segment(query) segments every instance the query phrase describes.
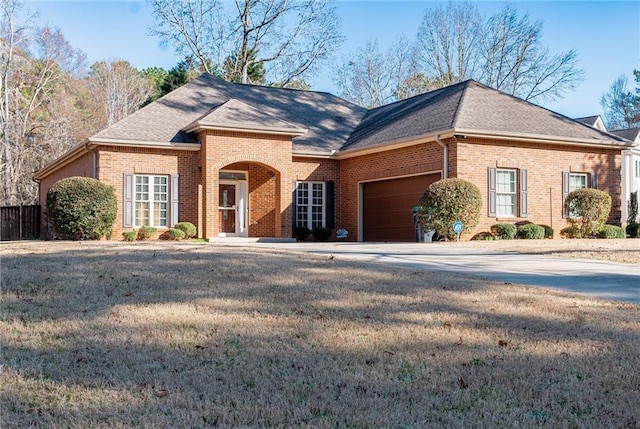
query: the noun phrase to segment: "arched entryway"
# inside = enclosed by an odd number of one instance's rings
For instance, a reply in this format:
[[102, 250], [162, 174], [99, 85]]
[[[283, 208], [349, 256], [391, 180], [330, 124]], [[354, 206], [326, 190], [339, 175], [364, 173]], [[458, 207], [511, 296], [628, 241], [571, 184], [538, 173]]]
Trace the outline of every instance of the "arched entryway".
[[281, 174], [273, 168], [261, 163], [248, 162], [237, 162], [223, 166], [219, 171], [218, 192], [218, 237], [282, 237], [281, 224]]

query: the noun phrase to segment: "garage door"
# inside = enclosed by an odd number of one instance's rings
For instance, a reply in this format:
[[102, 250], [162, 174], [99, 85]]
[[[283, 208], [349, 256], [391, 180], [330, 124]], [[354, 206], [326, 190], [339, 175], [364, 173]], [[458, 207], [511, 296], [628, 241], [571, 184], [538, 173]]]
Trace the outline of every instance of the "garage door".
[[415, 241], [415, 229], [413, 221], [412, 208], [417, 205], [419, 199], [430, 184], [440, 179], [440, 173], [416, 176], [364, 183], [362, 187], [363, 191], [363, 241], [400, 241], [411, 242]]

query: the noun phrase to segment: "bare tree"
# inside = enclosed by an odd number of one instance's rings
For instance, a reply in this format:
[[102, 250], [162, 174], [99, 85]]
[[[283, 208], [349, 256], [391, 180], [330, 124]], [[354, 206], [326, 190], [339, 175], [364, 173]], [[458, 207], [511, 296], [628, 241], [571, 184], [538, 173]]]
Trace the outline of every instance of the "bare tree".
[[527, 100], [552, 100], [560, 98], [566, 92], [573, 89], [582, 81], [584, 73], [578, 66], [578, 53], [574, 50], [552, 55], [542, 42], [543, 21], [538, 20], [530, 24], [528, 13], [519, 18], [516, 7], [512, 4], [506, 4], [502, 10], [489, 18], [485, 24], [480, 44], [482, 61], [478, 80], [492, 87]]
[[[626, 76], [622, 75], [616, 79], [610, 88], [601, 98], [600, 103], [604, 110], [604, 119], [608, 129], [625, 129], [640, 126], [640, 85], [636, 89], [635, 94], [628, 88], [628, 80]], [[635, 70], [636, 82], [640, 84], [640, 70]]]
[[[158, 36], [163, 42], [171, 42], [177, 51], [183, 55], [190, 54], [199, 61], [202, 70], [220, 75], [230, 80], [234, 77], [225, 75], [225, 71], [240, 77], [241, 83], [249, 83], [250, 70], [256, 66], [263, 66], [266, 70], [268, 79], [276, 86], [286, 86], [291, 82], [298, 82], [314, 72], [320, 62], [327, 59], [343, 40], [334, 8], [330, 6], [328, 0], [235, 0], [232, 8], [213, 0], [151, 0], [157, 25], [150, 29], [150, 34]], [[224, 62], [233, 59], [233, 64]]]
[[444, 87], [474, 77], [479, 58], [477, 47], [481, 35], [482, 21], [476, 6], [468, 2], [451, 2], [445, 7], [440, 5], [426, 11], [417, 36], [417, 44], [420, 54], [421, 63], [424, 74], [438, 80]]
[[137, 110], [146, 100], [154, 94], [155, 88], [152, 80], [125, 61], [97, 62], [91, 66], [90, 83], [94, 97], [103, 110], [106, 118], [106, 125], [111, 125]]
[[51, 130], [68, 121], [64, 116], [55, 100], [65, 96], [69, 90], [73, 74], [81, 71], [85, 54], [72, 48], [57, 29], [32, 27], [28, 18], [20, 26], [16, 19], [21, 4], [12, 0], [2, 3], [2, 33], [0, 37], [0, 74], [2, 80], [0, 86], [0, 108], [2, 155], [1, 169], [3, 182], [0, 198], [3, 204], [21, 204], [31, 202], [36, 198], [36, 188], [31, 179], [32, 172], [69, 147], [67, 139], [51, 139]]

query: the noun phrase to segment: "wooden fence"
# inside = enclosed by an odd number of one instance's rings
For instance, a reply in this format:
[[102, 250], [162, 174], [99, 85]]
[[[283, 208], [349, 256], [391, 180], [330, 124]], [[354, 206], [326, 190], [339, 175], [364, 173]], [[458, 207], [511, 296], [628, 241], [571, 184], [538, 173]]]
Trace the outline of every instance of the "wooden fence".
[[28, 206], [16, 206], [0, 207], [0, 221], [1, 225], [0, 232], [0, 240], [5, 241], [10, 241], [28, 239], [35, 239], [39, 238], [40, 232], [40, 205], [32, 205]]

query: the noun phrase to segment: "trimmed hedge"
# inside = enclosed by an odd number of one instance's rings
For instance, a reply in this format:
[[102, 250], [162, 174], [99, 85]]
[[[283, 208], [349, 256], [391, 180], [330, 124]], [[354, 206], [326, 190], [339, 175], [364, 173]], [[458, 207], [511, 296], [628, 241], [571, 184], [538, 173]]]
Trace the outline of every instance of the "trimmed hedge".
[[123, 236], [125, 241], [131, 242], [136, 241], [137, 237], [137, 231], [134, 230], [132, 231], [123, 232]]
[[611, 197], [605, 192], [595, 189], [579, 189], [569, 193], [566, 199], [564, 209], [572, 216], [567, 220], [570, 224], [579, 228], [583, 237], [595, 236], [599, 233], [607, 219], [611, 210], [612, 202]]
[[110, 235], [117, 215], [117, 201], [114, 188], [95, 179], [84, 177], [69, 177], [56, 182], [48, 191], [46, 201], [48, 218], [53, 228], [60, 238], [76, 240], [98, 240], [106, 235]]
[[498, 239], [490, 232], [483, 231], [476, 234], [470, 239], [473, 241], [492, 241]]
[[607, 225], [609, 224], [603, 226], [598, 235], [599, 238], [608, 239], [621, 239], [626, 238], [625, 230], [621, 227], [613, 225]]
[[175, 228], [171, 228], [166, 231], [163, 235], [166, 239], [171, 240], [180, 240], [187, 237], [185, 233], [182, 229]]
[[153, 235], [157, 233], [157, 228], [148, 226], [142, 226], [138, 231], [137, 239], [142, 241], [150, 239]]
[[294, 226], [293, 229], [293, 237], [298, 241], [304, 241], [308, 238], [311, 233], [311, 231], [308, 227], [302, 226]]
[[544, 238], [548, 238], [552, 239], [554, 236], [554, 232], [553, 228], [547, 225], [538, 225], [544, 228]]
[[521, 239], [543, 239], [545, 235], [545, 230], [542, 226], [531, 223], [532, 224], [528, 224], [522, 225], [517, 228], [517, 237]]
[[181, 230], [184, 234], [183, 238], [187, 238], [187, 239], [195, 237], [197, 233], [197, 229], [195, 225], [193, 223], [189, 222], [179, 222], [175, 225], [175, 229]]
[[478, 223], [480, 219], [480, 212], [482, 205], [482, 197], [480, 191], [476, 185], [466, 180], [454, 178], [440, 180], [431, 184], [419, 200], [417, 213], [422, 229], [426, 231], [435, 230], [435, 235], [455, 241], [457, 235], [452, 228], [453, 222], [460, 221], [466, 226], [462, 234], [472, 230]]
[[580, 229], [576, 226], [570, 226], [563, 228], [560, 232], [560, 234], [562, 238], [573, 239], [577, 239], [582, 238], [582, 234]]
[[315, 227], [311, 232], [314, 237], [315, 241], [326, 241], [330, 238], [332, 231], [330, 228], [320, 227]]
[[505, 239], [507, 240], [515, 238], [517, 230], [515, 225], [507, 223], [497, 223], [499, 224], [492, 225], [490, 229], [492, 234], [497, 237], [501, 239]]
[[626, 232], [629, 237], [632, 238], [640, 238], [640, 223], [629, 223], [626, 228]]

